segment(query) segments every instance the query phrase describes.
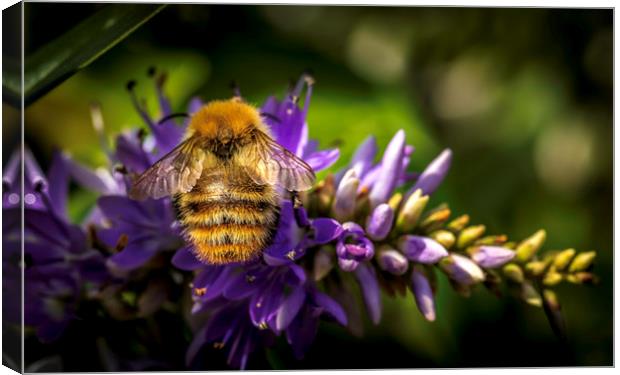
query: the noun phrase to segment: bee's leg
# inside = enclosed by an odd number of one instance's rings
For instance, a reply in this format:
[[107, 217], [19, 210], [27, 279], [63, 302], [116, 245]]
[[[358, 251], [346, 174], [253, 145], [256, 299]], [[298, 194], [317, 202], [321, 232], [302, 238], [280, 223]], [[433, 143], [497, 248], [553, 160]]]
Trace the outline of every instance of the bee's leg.
[[308, 219], [306, 210], [303, 207], [303, 205], [300, 199], [297, 191], [290, 191], [291, 195], [291, 201], [293, 208], [295, 219], [298, 226], [302, 228], [307, 227], [310, 225], [309, 219]]

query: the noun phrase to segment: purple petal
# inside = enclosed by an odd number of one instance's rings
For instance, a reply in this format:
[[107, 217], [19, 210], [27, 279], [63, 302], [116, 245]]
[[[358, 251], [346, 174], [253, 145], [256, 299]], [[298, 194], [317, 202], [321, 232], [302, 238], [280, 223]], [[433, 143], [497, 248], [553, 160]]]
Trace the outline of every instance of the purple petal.
[[204, 103], [200, 97], [192, 97], [189, 103], [188, 108], [188, 112], [190, 115], [193, 114], [199, 110], [204, 104]]
[[382, 307], [381, 302], [381, 297], [378, 282], [375, 273], [374, 268], [370, 265], [366, 263], [360, 263], [355, 272], [356, 278], [360, 286], [366, 306], [372, 322], [377, 325], [381, 318], [381, 311]]
[[377, 206], [368, 217], [366, 224], [366, 233], [372, 240], [379, 241], [387, 237], [391, 229], [394, 218], [394, 212], [388, 204], [383, 203]]
[[405, 142], [405, 133], [402, 129], [397, 132], [388, 145], [381, 162], [381, 170], [378, 176], [377, 183], [373, 186], [369, 196], [372, 209], [379, 204], [386, 202], [388, 200], [396, 186], [400, 173], [400, 168], [404, 152]]
[[280, 307], [277, 312], [275, 325], [277, 330], [281, 331], [287, 328], [292, 321], [297, 315], [301, 308], [304, 302], [306, 297], [306, 291], [302, 288], [296, 288], [290, 295], [286, 297], [286, 298]]
[[3, 169], [3, 189], [12, 190], [14, 186], [18, 185], [21, 180], [21, 150], [22, 149], [18, 148], [13, 151], [9, 160]]
[[51, 203], [56, 213], [61, 217], [66, 218], [66, 205], [69, 183], [69, 174], [67, 166], [62, 154], [56, 150], [52, 157], [52, 161], [48, 173], [50, 184], [48, 191]]
[[347, 317], [345, 312], [343, 308], [333, 299], [327, 295], [319, 291], [315, 291], [312, 296], [315, 304], [319, 307], [323, 308], [325, 312], [326, 312], [342, 325], [345, 326], [347, 325]]
[[341, 235], [343, 231], [343, 229], [339, 222], [333, 219], [327, 218], [319, 218], [312, 220], [313, 236], [313, 241], [317, 244], [324, 244], [329, 242], [335, 239]]
[[115, 154], [118, 159], [128, 170], [140, 173], [149, 168], [152, 162], [145, 150], [141, 146], [137, 136], [135, 133], [126, 133], [119, 135], [116, 139], [116, 150]]
[[210, 325], [205, 325], [194, 333], [192, 341], [187, 349], [185, 357], [186, 366], [190, 366], [196, 356], [202, 348], [206, 343], [206, 335], [207, 329]]
[[409, 260], [420, 263], [431, 264], [438, 262], [442, 258], [448, 255], [447, 250], [440, 244], [434, 240], [429, 238], [415, 235], [404, 235], [399, 238], [398, 243], [398, 248]]
[[33, 188], [38, 185], [41, 187], [41, 191], [47, 191], [48, 182], [31, 152], [28, 147], [24, 147], [23, 151], [24, 157], [24, 178], [25, 182], [29, 183]]
[[317, 172], [330, 167], [337, 161], [340, 155], [339, 149], [329, 149], [325, 150], [319, 151], [304, 157], [304, 161], [316, 172]]
[[155, 255], [156, 249], [147, 247], [140, 243], [136, 244], [129, 244], [121, 251], [110, 257], [107, 262], [112, 267], [127, 271], [128, 270], [132, 270], [143, 265]]
[[257, 274], [253, 271], [246, 272], [242, 272], [232, 277], [226, 288], [223, 292], [224, 297], [231, 300], [240, 300], [249, 296], [256, 292], [261, 285], [261, 275]]
[[422, 189], [424, 195], [428, 195], [433, 193], [441, 183], [445, 177], [451, 165], [452, 153], [451, 149], [446, 149], [431, 162], [422, 173], [413, 187], [409, 190], [408, 195], [418, 189]]
[[482, 246], [472, 255], [472, 259], [479, 265], [485, 268], [494, 268], [502, 266], [514, 258], [515, 254], [515, 251], [503, 247], [495, 246]]
[[189, 245], [183, 247], [176, 252], [173, 257], [171, 261], [174, 266], [182, 270], [191, 271], [199, 269], [206, 265], [198, 260], [191, 250], [191, 246]]
[[412, 274], [412, 289], [418, 309], [428, 321], [434, 321], [436, 317], [433, 292], [430, 284], [423, 272], [416, 268], [414, 268]]
[[310, 347], [315, 337], [318, 330], [319, 319], [317, 315], [313, 314], [309, 306], [305, 306], [303, 309], [288, 327], [286, 333], [287, 342], [292, 346], [294, 354], [297, 359], [301, 359]]
[[347, 170], [353, 169], [359, 177], [363, 179], [372, 166], [377, 150], [376, 138], [371, 135], [364, 140], [356, 150], [349, 164], [335, 175], [335, 182], [337, 187]]
[[346, 272], [352, 272], [356, 270], [359, 265], [359, 261], [352, 259], [340, 258], [339, 256], [338, 260], [339, 268]]

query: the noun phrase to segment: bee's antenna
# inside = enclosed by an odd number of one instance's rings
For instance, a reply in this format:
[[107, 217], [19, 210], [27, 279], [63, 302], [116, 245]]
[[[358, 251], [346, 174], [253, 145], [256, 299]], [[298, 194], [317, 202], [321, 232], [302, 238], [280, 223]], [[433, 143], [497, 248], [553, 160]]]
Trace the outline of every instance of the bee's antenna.
[[278, 123], [281, 123], [281, 119], [277, 116], [273, 114], [264, 112], [261, 112], [260, 115], [264, 117], [274, 121]]
[[243, 100], [242, 95], [241, 97], [240, 89], [236, 81], [234, 80], [232, 80], [229, 86], [233, 92], [233, 98], [239, 100]]
[[164, 117], [159, 120], [158, 124], [161, 124], [173, 118], [185, 117], [186, 118], [191, 117], [189, 114], [185, 113], [173, 113]]

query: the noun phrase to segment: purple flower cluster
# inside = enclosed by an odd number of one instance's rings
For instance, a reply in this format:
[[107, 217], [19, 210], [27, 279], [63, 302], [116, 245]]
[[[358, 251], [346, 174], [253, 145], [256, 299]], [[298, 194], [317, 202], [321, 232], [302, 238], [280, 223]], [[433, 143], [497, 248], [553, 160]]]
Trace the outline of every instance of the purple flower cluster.
[[[93, 122], [109, 161], [108, 169], [89, 170], [62, 153], [56, 153], [45, 176], [27, 149], [24, 153], [24, 195], [19, 179], [20, 153], [16, 153], [6, 166], [3, 178], [4, 249], [3, 269], [18, 287], [20, 268], [20, 209], [23, 199], [25, 219], [24, 238], [25, 272], [26, 324], [35, 327], [42, 342], [57, 339], [75, 315], [78, 303], [85, 294], [97, 295], [113, 317], [124, 319], [132, 315], [113, 297], [129, 291], [124, 300], [136, 300], [137, 316], [145, 316], [156, 310], [166, 298], [167, 283], [182, 284], [175, 276], [165, 281], [148, 279], [157, 270], [171, 270], [170, 263], [191, 278], [191, 315], [195, 332], [186, 354], [186, 365], [191, 368], [207, 343], [227, 351], [229, 366], [245, 368], [254, 349], [273, 343], [279, 335], [285, 337], [297, 358], [303, 357], [315, 339], [320, 321], [331, 321], [358, 333], [359, 315], [353, 295], [343, 280], [350, 278], [358, 285], [370, 319], [376, 325], [382, 320], [381, 290], [394, 291], [407, 284], [423, 317], [435, 321], [435, 270], [445, 273], [456, 290], [465, 294], [479, 282], [492, 289], [500, 271], [530, 301], [537, 301], [531, 278], [536, 278], [549, 287], [563, 279], [577, 283], [594, 278], [587, 270], [595, 255], [564, 252], [540, 260], [534, 255], [545, 239], [542, 231], [519, 243], [509, 243], [504, 236], [484, 236], [485, 226], [469, 226], [466, 214], [449, 222], [450, 210], [444, 205], [425, 211], [429, 198], [444, 180], [451, 163], [452, 151], [444, 150], [420, 173], [410, 172], [409, 164], [415, 148], [407, 143], [403, 129], [395, 134], [381, 155], [375, 138], [371, 135], [357, 148], [347, 165], [300, 195], [301, 205], [282, 199], [278, 227], [272, 244], [264, 250], [262, 258], [247, 264], [211, 265], [200, 262], [182, 238], [172, 199], [136, 201], [126, 197], [132, 180], [179, 143], [189, 121], [178, 125], [172, 118], [171, 106], [163, 91], [163, 74], [154, 79], [160, 110], [155, 120], [128, 84], [133, 104], [150, 131], [128, 131], [117, 136], [114, 148], [108, 146], [100, 113], [93, 107]], [[317, 172], [331, 167], [339, 158], [339, 149], [319, 150], [318, 142], [309, 139], [307, 117], [314, 81], [305, 74], [282, 101], [270, 96], [260, 109], [277, 142], [305, 161]], [[101, 195], [81, 226], [70, 223], [66, 210], [68, 186], [70, 180]], [[143, 293], [123, 289], [135, 281], [148, 285]], [[186, 109], [191, 116], [203, 103], [195, 97]], [[19, 315], [10, 316], [18, 323]], [[303, 93], [303, 107], [298, 105]]]
[[[92, 248], [83, 229], [69, 222], [66, 208], [69, 180], [81, 172], [66, 156], [58, 152], [54, 153], [47, 176], [42, 171], [27, 147], [23, 152], [23, 160], [21, 150], [15, 151], [4, 170], [3, 181], [3, 269], [5, 276], [4, 290], [12, 295], [11, 301], [20, 301], [21, 265], [24, 265], [24, 314], [25, 324], [35, 327], [37, 336], [45, 343], [58, 338], [75, 315], [80, 296], [98, 288], [109, 276], [104, 264], [102, 254]], [[15, 323], [20, 321], [19, 308], [12, 308], [7, 318]], [[23, 195], [20, 168], [23, 164], [24, 180]], [[21, 231], [21, 209], [23, 203], [23, 238]]]

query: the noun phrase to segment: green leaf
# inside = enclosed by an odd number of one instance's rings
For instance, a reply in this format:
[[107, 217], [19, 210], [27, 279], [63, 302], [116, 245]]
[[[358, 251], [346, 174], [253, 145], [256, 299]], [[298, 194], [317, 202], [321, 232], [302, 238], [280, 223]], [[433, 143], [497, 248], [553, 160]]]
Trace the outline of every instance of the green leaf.
[[[113, 4], [105, 7], [61, 36], [40, 48], [29, 56], [25, 57], [23, 94], [25, 106], [33, 102], [78, 71], [87, 66], [108, 50], [128, 36], [140, 26], [164, 8], [165, 4]], [[8, 63], [3, 72], [3, 92], [11, 104], [20, 105], [20, 78], [19, 64]]]

